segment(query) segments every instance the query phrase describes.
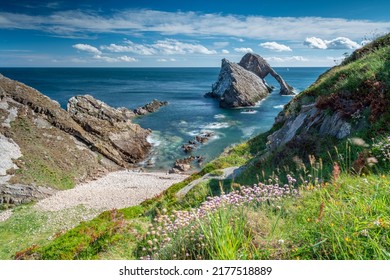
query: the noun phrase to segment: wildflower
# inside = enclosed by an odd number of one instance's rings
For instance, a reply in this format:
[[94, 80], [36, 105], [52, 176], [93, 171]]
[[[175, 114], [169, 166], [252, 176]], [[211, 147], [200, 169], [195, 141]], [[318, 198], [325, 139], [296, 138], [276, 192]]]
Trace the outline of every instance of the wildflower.
[[153, 241], [152, 240], [148, 240], [147, 243], [147, 244], [151, 246], [152, 244], [153, 246]]
[[351, 242], [351, 239], [349, 237], [345, 237], [345, 241], [347, 242]]
[[367, 163], [370, 167], [376, 165], [374, 164], [378, 163], [378, 160], [374, 157], [370, 157], [366, 159]]
[[361, 229], [360, 234], [366, 237], [368, 236], [368, 230], [366, 229], [362, 230]]
[[311, 218], [307, 218], [307, 222], [310, 222], [311, 220]]
[[329, 225], [332, 227], [335, 225], [332, 223]]
[[279, 239], [278, 242], [280, 244], [284, 244], [285, 241], [283, 239]]
[[373, 222], [374, 225], [379, 227], [380, 225], [381, 227], [381, 223], [380, 220], [377, 220]]
[[363, 139], [355, 137], [356, 138], [351, 138], [350, 140], [353, 145], [363, 147], [368, 147], [368, 145]]

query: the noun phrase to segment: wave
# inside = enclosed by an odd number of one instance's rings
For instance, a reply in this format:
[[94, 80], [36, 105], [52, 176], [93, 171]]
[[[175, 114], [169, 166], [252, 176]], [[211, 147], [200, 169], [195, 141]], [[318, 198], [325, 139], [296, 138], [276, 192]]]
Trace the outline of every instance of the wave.
[[240, 113], [242, 114], [255, 114], [259, 111], [255, 110], [245, 110]]
[[226, 118], [226, 116], [222, 114], [218, 114], [214, 115], [214, 118], [217, 119], [221, 119]]
[[226, 122], [212, 122], [214, 123], [210, 123], [203, 126], [200, 128], [207, 129], [219, 129], [226, 128], [230, 127], [230, 124]]
[[275, 105], [277, 106], [273, 106], [273, 108], [278, 109], [283, 109], [284, 107], [284, 105]]

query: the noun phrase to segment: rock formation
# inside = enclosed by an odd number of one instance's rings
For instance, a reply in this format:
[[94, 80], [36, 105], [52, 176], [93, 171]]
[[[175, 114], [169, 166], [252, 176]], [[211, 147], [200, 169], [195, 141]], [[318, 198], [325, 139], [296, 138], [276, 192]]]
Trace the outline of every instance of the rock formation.
[[233, 63], [223, 58], [218, 80], [212, 86], [211, 92], [205, 94], [206, 97], [210, 97], [218, 99], [222, 108], [229, 108], [250, 106], [254, 106], [259, 101], [267, 96], [272, 91], [271, 87], [267, 85], [264, 79], [270, 73], [279, 83], [281, 87], [280, 94], [286, 95], [293, 94], [292, 87], [287, 84], [272, 68], [261, 56], [254, 54], [248, 53], [241, 59], [240, 63]]
[[115, 109], [89, 95], [72, 97], [68, 102], [67, 109], [74, 121], [80, 125], [86, 132], [92, 136], [93, 144], [96, 143], [95, 147], [101, 147], [104, 149], [98, 149], [100, 153], [108, 157], [119, 165], [124, 166], [128, 163], [135, 163], [145, 158], [151, 147], [151, 145], [146, 139], [151, 132], [140, 127], [139, 125], [131, 123], [130, 119], [132, 112], [126, 108]]
[[67, 111], [61, 108], [59, 104], [36, 90], [23, 84], [0, 75], [0, 207], [7, 207], [7, 204], [16, 204], [38, 199], [52, 194], [53, 189], [69, 188], [80, 182], [98, 177], [109, 171], [117, 170], [121, 167], [131, 167], [136, 163], [145, 159], [152, 146], [146, 139], [151, 130], [144, 129], [129, 120], [136, 115], [132, 111], [125, 108], [113, 108], [89, 95], [72, 97], [69, 101]]
[[276, 73], [276, 72], [268, 63], [268, 62], [259, 55], [250, 53], [245, 54], [239, 63], [240, 67], [241, 66], [245, 69], [255, 74], [262, 79], [263, 83], [270, 89], [270, 88], [267, 84], [264, 79], [269, 73], [277, 80], [280, 85], [280, 95], [290, 95], [294, 94], [292, 90], [293, 88], [286, 83], [280, 75]]
[[253, 106], [260, 100], [268, 95], [269, 91], [261, 79], [253, 73], [246, 70], [238, 64], [230, 62], [223, 58], [221, 68], [217, 82], [212, 85], [212, 91], [205, 96], [216, 98], [220, 101], [220, 107], [225, 108], [243, 107], [248, 106]]
[[149, 103], [141, 107], [136, 108], [133, 112], [134, 112], [135, 115], [147, 115], [145, 114], [156, 112], [160, 107], [165, 106], [169, 103], [166, 101], [160, 101], [156, 99], [154, 99]]

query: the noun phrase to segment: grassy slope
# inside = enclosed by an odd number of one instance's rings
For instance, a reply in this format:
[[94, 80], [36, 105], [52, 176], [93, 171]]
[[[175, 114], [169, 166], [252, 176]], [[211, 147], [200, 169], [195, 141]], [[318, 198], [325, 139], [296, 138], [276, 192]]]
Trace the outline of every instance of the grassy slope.
[[[284, 114], [294, 114], [304, 104], [315, 102], [327, 96], [339, 97], [348, 90], [351, 94], [354, 103], [362, 101], [361, 96], [370, 96], [364, 102], [365, 110], [363, 116], [370, 125], [356, 131], [356, 135], [363, 138], [372, 146], [366, 147], [349, 145], [347, 140], [343, 141], [327, 138], [306, 139], [307, 146], [287, 146], [270, 155], [264, 161], [263, 153], [268, 135], [282, 124], [276, 124], [272, 130], [233, 148], [205, 167], [200, 174], [195, 174], [185, 182], [174, 185], [162, 195], [138, 206], [113, 212], [106, 212], [90, 222], [83, 223], [43, 246], [39, 246], [17, 255], [22, 258], [65, 259], [94, 258], [120, 258], [133, 259], [144, 255], [142, 250], [148, 237], [145, 233], [153, 219], [161, 214], [162, 209], [168, 209], [169, 214], [176, 209], [186, 209], [197, 206], [211, 194], [218, 194], [223, 190], [228, 191], [238, 184], [252, 184], [260, 181], [280, 179], [284, 180], [286, 174], [294, 174], [301, 194], [299, 198], [286, 198], [274, 203], [244, 206], [238, 212], [234, 209], [213, 214], [196, 229], [227, 237], [226, 231], [229, 227], [237, 231], [231, 236], [243, 236], [237, 244], [229, 244], [206, 238], [206, 247], [213, 250], [199, 249], [190, 237], [194, 235], [184, 230], [176, 233], [169, 247], [159, 249], [162, 257], [171, 258], [181, 258], [177, 255], [185, 243], [192, 251], [188, 258], [197, 258], [328, 259], [390, 259], [389, 237], [390, 215], [388, 194], [390, 190], [389, 163], [381, 161], [372, 167], [360, 162], [359, 174], [351, 171], [358, 158], [374, 153], [372, 142], [379, 142], [380, 135], [388, 136], [390, 119], [388, 107], [390, 74], [389, 57], [390, 36], [387, 35], [353, 54], [347, 61], [323, 74], [313, 85], [295, 98], [284, 110]], [[229, 166], [247, 164], [247, 170], [232, 182], [219, 182], [213, 181], [202, 183], [181, 200], [176, 199], [175, 193], [189, 182], [208, 172]], [[335, 174], [333, 165], [336, 161], [341, 169], [341, 175]], [[341, 109], [332, 107], [323, 99], [330, 112]], [[315, 159], [307, 160], [309, 153], [315, 154]], [[232, 224], [231, 219], [244, 222]], [[377, 94], [377, 98], [370, 98], [372, 94]], [[299, 163], [296, 157], [304, 159]]]

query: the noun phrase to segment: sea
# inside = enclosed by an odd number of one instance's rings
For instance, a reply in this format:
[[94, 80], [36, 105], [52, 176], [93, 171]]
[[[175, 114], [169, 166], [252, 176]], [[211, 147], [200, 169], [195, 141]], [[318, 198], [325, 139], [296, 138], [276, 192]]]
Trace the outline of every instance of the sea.
[[[279, 85], [270, 75], [266, 77], [267, 83], [275, 87], [274, 91], [265, 99], [252, 108], [228, 109], [219, 108], [217, 100], [203, 97], [205, 93], [211, 90], [211, 86], [217, 79], [220, 68], [0, 68], [0, 73], [7, 77], [24, 83], [38, 90], [42, 93], [59, 102], [65, 110], [67, 102], [72, 96], [90, 94], [113, 107], [125, 107], [132, 109], [146, 104], [154, 99], [162, 101], [168, 101], [168, 105], [151, 114], [133, 119], [133, 122], [137, 123], [144, 128], [149, 128], [153, 131], [148, 140], [153, 144], [153, 149], [148, 160], [149, 168], [153, 170], [168, 170], [177, 159], [188, 157], [180, 147], [196, 136], [204, 132], [212, 132], [213, 136], [205, 143], [197, 147], [191, 154], [204, 158], [203, 164], [209, 162], [230, 146], [244, 141], [271, 128], [275, 118], [292, 97], [279, 95]], [[294, 91], [298, 93], [308, 87], [328, 68], [318, 67], [274, 68], [284, 79], [287, 83], [294, 87]], [[141, 165], [147, 165], [145, 160]]]

